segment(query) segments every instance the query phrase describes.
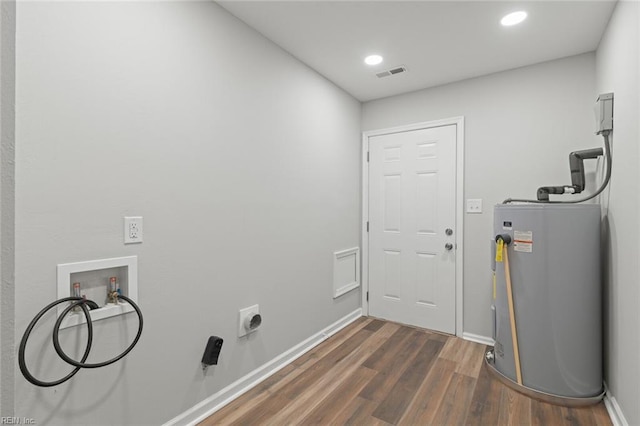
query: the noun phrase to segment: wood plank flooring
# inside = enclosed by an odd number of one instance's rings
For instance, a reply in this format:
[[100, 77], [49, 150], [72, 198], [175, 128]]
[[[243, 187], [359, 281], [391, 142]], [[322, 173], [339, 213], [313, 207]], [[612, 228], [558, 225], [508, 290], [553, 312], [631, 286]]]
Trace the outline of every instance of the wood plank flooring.
[[485, 346], [457, 338], [372, 318], [361, 318], [287, 366], [205, 420], [199, 425], [368, 425], [566, 425], [607, 426], [612, 424], [603, 403], [587, 408], [567, 408], [544, 403], [519, 394], [492, 378], [483, 361]]

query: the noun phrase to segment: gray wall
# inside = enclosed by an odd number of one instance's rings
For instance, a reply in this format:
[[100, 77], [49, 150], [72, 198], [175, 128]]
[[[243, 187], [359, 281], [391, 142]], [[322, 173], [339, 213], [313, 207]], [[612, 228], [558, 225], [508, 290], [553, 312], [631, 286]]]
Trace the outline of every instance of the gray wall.
[[489, 241], [492, 235], [492, 216], [493, 206], [508, 197], [534, 198], [538, 186], [570, 183], [568, 156], [570, 151], [602, 145], [593, 135], [595, 123], [592, 107], [595, 101], [595, 58], [592, 53], [577, 56], [495, 74], [434, 88], [365, 103], [363, 107], [363, 130], [371, 130], [456, 116], [465, 116], [465, 167], [464, 198], [483, 198], [483, 213], [464, 216], [464, 331], [485, 336], [491, 336], [490, 309], [491, 300], [491, 283]]
[[0, 5], [0, 416], [14, 416], [14, 366], [15, 350], [14, 327], [14, 287], [13, 283], [14, 263], [14, 247], [15, 169], [14, 165], [15, 155], [15, 113], [14, 109], [15, 99], [15, 31], [16, 17], [14, 1], [2, 1]]
[[605, 379], [612, 394], [618, 402], [629, 424], [635, 425], [640, 424], [640, 388], [640, 367], [638, 362], [640, 351], [640, 321], [638, 310], [640, 295], [638, 288], [638, 236], [639, 228], [638, 210], [639, 204], [638, 183], [640, 178], [638, 168], [640, 132], [638, 126], [640, 119], [640, 56], [640, 3], [623, 1], [618, 3], [597, 51], [597, 86], [599, 93], [614, 91], [614, 129], [612, 140], [614, 164], [610, 190], [608, 207], [604, 220], [605, 272]]
[[[6, 58], [14, 49], [6, 37], [6, 12], [2, 22], [2, 212], [1, 301], [3, 362], [0, 366], [2, 415], [32, 416], [41, 424], [156, 424], [166, 421], [360, 306], [358, 291], [332, 301], [331, 252], [359, 244], [359, 158], [360, 106], [357, 102], [212, 3], [22, 3], [18, 4], [16, 162], [15, 329], [13, 325], [13, 243], [4, 236], [13, 233], [13, 138], [7, 138], [6, 92], [12, 93]], [[362, 131], [462, 115], [466, 117], [465, 198], [483, 198], [485, 213], [465, 216], [465, 331], [489, 336], [490, 283], [488, 246], [493, 205], [508, 196], [531, 197], [539, 185], [568, 182], [567, 152], [601, 144], [593, 134], [593, 103], [598, 92], [616, 91], [615, 162], [606, 222], [607, 381], [631, 425], [640, 422], [638, 384], [637, 244], [637, 194], [623, 191], [640, 180], [633, 162], [619, 159], [638, 158], [638, 61], [638, 3], [620, 2], [597, 54], [577, 56], [363, 104]], [[37, 389], [20, 377], [15, 364], [6, 355], [39, 308], [55, 298], [55, 266], [60, 263], [132, 254], [140, 256], [140, 303], [147, 323], [141, 344], [122, 363], [100, 370], [82, 372], [70, 382], [55, 389]], [[69, 369], [56, 361], [49, 344], [51, 315], [30, 341], [30, 366], [46, 380]], [[96, 323], [95, 360], [115, 354], [132, 334], [136, 323], [131, 319]], [[235, 339], [237, 309], [259, 302], [266, 322], [250, 339]], [[226, 337], [221, 363], [203, 376], [198, 363], [207, 337], [212, 333]], [[135, 246], [122, 246], [122, 216], [139, 214], [145, 217], [145, 243]], [[74, 329], [62, 336], [66, 340], [82, 339], [84, 331]]]
[[[136, 254], [139, 258], [139, 299], [146, 323], [141, 342], [125, 360], [108, 368], [81, 372], [71, 381], [54, 389], [37, 389], [20, 376], [15, 379], [16, 415], [34, 418], [38, 424], [157, 424], [170, 419], [361, 306], [359, 290], [332, 300], [332, 252], [359, 245], [360, 103], [211, 2], [23, 2], [18, 4], [16, 155], [16, 332], [18, 339], [37, 310], [56, 298], [56, 264]], [[94, 362], [114, 354], [133, 336], [136, 323], [134, 316], [97, 322]], [[67, 371], [50, 348], [51, 315], [46, 325], [39, 327], [28, 347], [28, 362], [43, 379], [51, 379]], [[264, 320], [261, 330], [245, 339], [236, 338], [238, 309], [259, 302]], [[199, 362], [208, 336], [215, 334], [226, 338], [219, 365], [203, 375]], [[123, 246], [123, 217], [127, 215], [144, 216], [144, 244]], [[65, 341], [85, 336], [81, 327], [65, 332]]]

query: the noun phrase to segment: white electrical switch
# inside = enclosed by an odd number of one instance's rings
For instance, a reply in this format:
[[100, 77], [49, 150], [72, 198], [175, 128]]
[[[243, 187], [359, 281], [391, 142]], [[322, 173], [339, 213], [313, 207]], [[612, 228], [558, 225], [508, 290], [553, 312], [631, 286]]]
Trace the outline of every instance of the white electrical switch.
[[469, 213], [475, 214], [476, 213], [482, 213], [482, 199], [467, 199], [466, 212]]
[[124, 244], [141, 243], [143, 240], [143, 217], [124, 217]]

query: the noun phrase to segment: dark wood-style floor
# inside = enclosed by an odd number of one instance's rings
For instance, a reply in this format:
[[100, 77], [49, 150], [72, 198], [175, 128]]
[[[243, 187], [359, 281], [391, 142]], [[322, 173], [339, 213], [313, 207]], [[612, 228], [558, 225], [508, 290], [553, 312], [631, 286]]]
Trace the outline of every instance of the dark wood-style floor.
[[483, 362], [485, 346], [457, 338], [371, 318], [361, 318], [266, 380], [202, 422], [202, 426], [223, 424], [246, 425], [339, 425], [343, 424], [366, 425], [612, 425], [603, 403], [588, 408], [566, 408], [533, 400], [510, 389], [491, 377]]

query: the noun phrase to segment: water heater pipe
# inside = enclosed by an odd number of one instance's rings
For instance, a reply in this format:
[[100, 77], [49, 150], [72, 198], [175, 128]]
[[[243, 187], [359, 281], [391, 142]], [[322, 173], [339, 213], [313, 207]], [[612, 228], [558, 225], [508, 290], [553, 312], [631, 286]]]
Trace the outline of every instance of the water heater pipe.
[[[599, 132], [604, 138], [604, 153], [606, 161], [606, 173], [604, 181], [598, 189], [592, 194], [583, 198], [571, 200], [541, 200], [519, 199], [515, 199], [509, 198], [503, 201], [503, 204], [508, 204], [514, 202], [534, 203], [541, 204], [572, 204], [581, 203], [590, 200], [600, 194], [606, 187], [610, 181], [612, 170], [612, 163], [610, 143], [609, 135], [611, 131], [610, 130]], [[561, 193], [559, 192], [547, 191], [550, 193]], [[566, 193], [564, 190], [562, 193]]]
[[511, 241], [511, 237], [508, 235], [498, 235], [495, 240], [502, 240], [504, 243], [502, 247], [503, 253], [508, 305], [513, 349], [517, 383], [522, 386], [522, 378], [519, 348], [516, 325], [512, 286], [508, 256], [508, 251], [507, 246]]

